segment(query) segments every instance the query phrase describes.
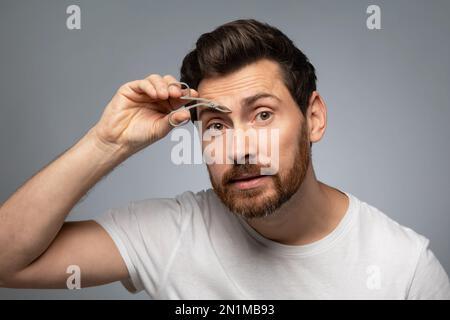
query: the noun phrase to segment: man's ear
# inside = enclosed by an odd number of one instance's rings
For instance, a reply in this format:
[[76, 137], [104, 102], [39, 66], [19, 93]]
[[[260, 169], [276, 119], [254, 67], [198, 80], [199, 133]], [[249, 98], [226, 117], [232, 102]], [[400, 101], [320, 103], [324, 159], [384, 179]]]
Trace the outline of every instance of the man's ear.
[[311, 142], [315, 143], [321, 140], [325, 132], [326, 127], [327, 123], [327, 108], [325, 103], [323, 99], [317, 91], [313, 91], [310, 97], [307, 112], [307, 120], [309, 132], [309, 137]]

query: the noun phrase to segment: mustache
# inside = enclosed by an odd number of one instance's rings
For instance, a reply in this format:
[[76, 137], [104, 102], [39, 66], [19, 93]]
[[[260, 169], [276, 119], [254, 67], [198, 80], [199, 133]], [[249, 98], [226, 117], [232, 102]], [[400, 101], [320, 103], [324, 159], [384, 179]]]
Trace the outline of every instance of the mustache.
[[247, 164], [241, 164], [235, 165], [223, 175], [222, 181], [222, 185], [226, 185], [235, 180], [241, 176], [246, 174], [249, 175], [253, 176], [257, 176], [261, 175], [261, 168], [263, 168], [266, 166], [263, 166], [255, 164], [249, 164], [245, 163]]

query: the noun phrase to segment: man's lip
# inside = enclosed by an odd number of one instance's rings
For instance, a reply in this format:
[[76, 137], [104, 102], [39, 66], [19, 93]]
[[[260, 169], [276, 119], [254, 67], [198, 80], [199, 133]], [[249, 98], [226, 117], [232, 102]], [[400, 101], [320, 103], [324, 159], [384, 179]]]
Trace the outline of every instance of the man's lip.
[[232, 180], [229, 185], [240, 190], [244, 190], [257, 188], [262, 186], [266, 180], [267, 176], [261, 175], [251, 175], [253, 176], [249, 176], [245, 177], [248, 179], [236, 180]]
[[245, 174], [231, 179], [230, 178], [230, 182], [240, 181], [245, 180], [247, 180], [260, 177], [262, 176], [259, 174]]

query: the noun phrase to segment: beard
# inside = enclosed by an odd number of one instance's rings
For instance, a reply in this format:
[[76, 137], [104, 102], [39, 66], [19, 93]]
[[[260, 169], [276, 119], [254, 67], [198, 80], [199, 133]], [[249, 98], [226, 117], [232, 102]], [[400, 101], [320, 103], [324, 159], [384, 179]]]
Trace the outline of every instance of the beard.
[[310, 163], [310, 143], [308, 139], [306, 123], [304, 123], [299, 133], [297, 148], [291, 167], [283, 172], [280, 165], [280, 170], [274, 175], [268, 176], [268, 183], [253, 188], [241, 190], [232, 185], [234, 178], [246, 173], [253, 175], [260, 175], [262, 166], [255, 164], [249, 164], [246, 157], [245, 164], [234, 164], [232, 168], [225, 173], [219, 184], [214, 180], [208, 166], [208, 172], [214, 191], [229, 210], [235, 214], [247, 219], [262, 218], [273, 214], [298, 191], [304, 180]]

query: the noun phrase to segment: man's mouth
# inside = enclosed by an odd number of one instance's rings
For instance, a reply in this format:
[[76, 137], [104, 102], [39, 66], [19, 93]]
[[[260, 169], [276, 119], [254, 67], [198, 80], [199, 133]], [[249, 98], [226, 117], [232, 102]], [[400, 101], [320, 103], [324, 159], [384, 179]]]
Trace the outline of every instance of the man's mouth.
[[239, 189], [246, 189], [255, 188], [261, 185], [268, 176], [264, 176], [259, 174], [243, 174], [238, 176], [231, 179], [229, 183]]

